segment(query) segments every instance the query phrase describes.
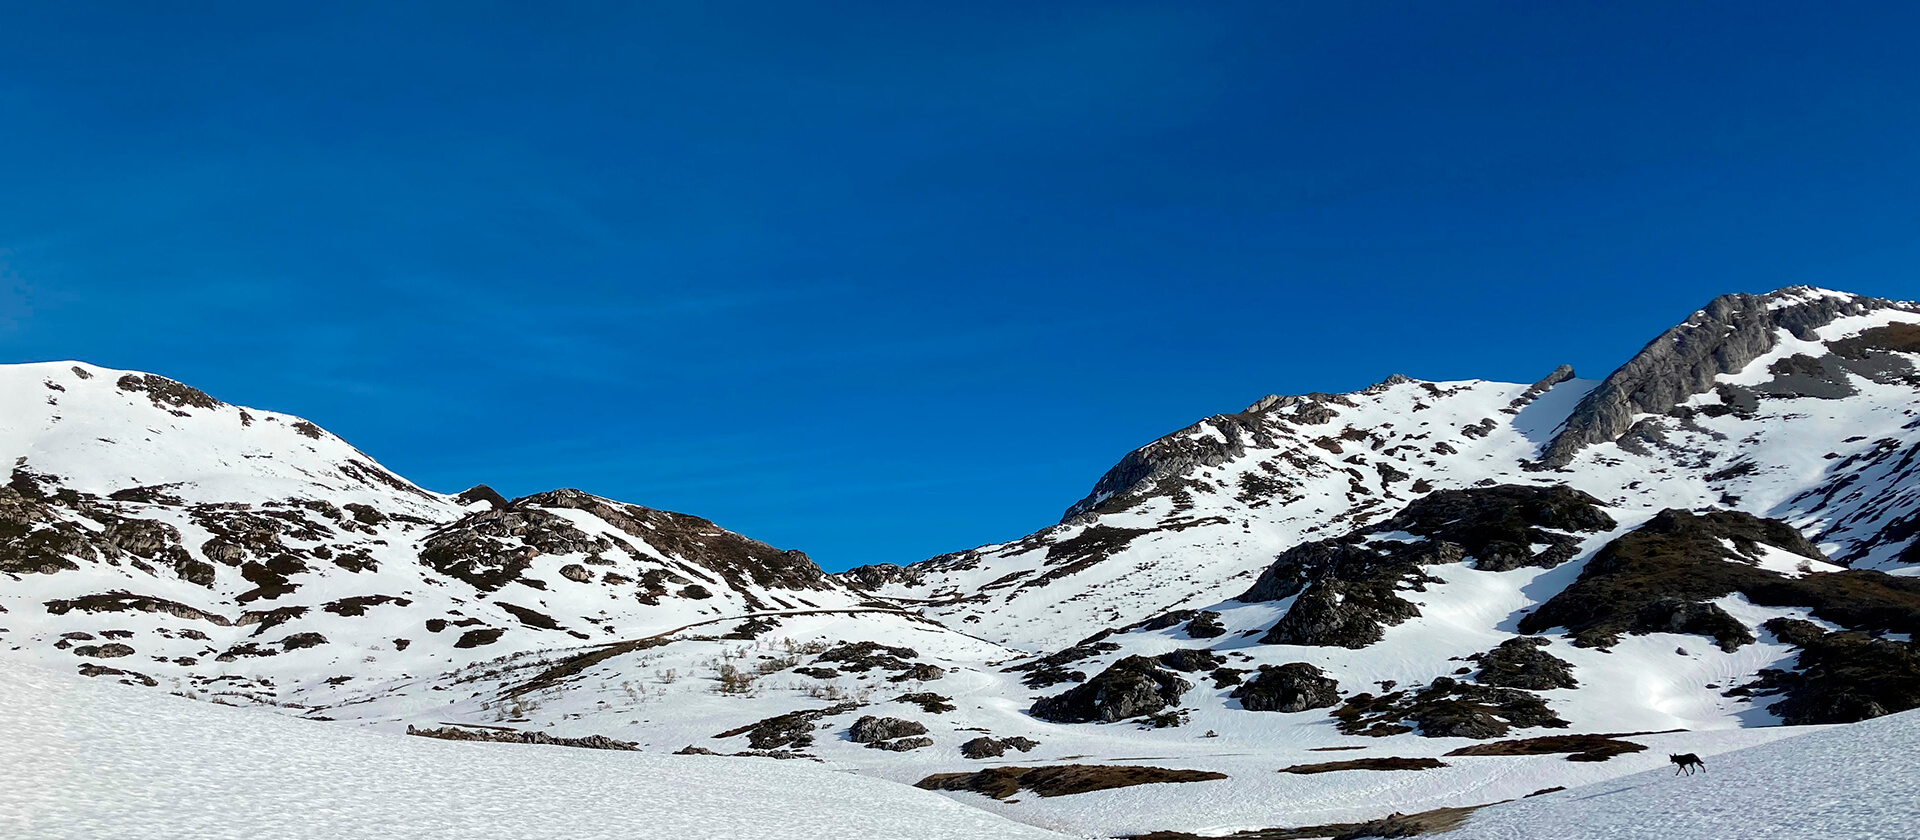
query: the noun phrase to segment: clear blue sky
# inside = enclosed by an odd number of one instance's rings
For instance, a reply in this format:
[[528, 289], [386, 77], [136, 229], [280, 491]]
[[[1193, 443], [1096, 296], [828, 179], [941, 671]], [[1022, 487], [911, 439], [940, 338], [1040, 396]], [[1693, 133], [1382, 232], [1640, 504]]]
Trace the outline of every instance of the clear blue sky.
[[1388, 375], [1533, 381], [1563, 361], [1597, 377], [1715, 294], [1809, 283], [1892, 297], [1920, 297], [1920, 5], [1909, 3], [1103, 3], [453, 3], [293, 9], [293, 4], [0, 4], [0, 359], [74, 359], [168, 374], [229, 400], [308, 416], [425, 486], [450, 492], [483, 481], [513, 496], [563, 485], [701, 516], [840, 568], [1001, 542], [1050, 523], [1127, 450], [1211, 413], [1236, 410], [1265, 393], [1352, 390]]

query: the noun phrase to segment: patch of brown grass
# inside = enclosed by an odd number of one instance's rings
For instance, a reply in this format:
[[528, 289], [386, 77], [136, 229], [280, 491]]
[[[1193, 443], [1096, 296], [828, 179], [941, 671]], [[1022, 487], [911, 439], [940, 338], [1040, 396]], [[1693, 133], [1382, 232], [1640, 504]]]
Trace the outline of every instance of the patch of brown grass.
[[1042, 797], [1062, 796], [1145, 784], [1194, 782], [1227, 779], [1226, 775], [1218, 772], [1121, 765], [1080, 765], [1076, 764], [1033, 767], [994, 767], [970, 773], [947, 773], [930, 775], [915, 785], [920, 788], [930, 790], [971, 791], [1004, 800], [1024, 789]]

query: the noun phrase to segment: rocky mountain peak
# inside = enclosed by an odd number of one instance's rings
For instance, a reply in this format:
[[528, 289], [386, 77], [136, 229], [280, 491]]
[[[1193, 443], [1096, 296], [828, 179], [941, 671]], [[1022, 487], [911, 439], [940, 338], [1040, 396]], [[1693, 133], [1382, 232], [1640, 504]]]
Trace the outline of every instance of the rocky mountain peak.
[[1839, 318], [1892, 308], [1920, 313], [1916, 305], [1797, 285], [1761, 295], [1737, 293], [1718, 296], [1682, 323], [1663, 332], [1580, 401], [1559, 432], [1542, 450], [1541, 463], [1549, 467], [1565, 467], [1583, 447], [1620, 438], [1641, 414], [1663, 414], [1692, 397], [1712, 389], [1719, 375], [1737, 372], [1777, 347], [1781, 330], [1802, 341], [1818, 341], [1815, 331]]

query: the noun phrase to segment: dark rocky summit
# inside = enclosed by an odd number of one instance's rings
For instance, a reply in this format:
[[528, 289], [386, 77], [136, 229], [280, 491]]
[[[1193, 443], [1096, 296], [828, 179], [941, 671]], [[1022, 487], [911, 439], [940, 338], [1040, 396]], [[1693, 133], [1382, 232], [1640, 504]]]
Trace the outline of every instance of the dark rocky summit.
[[1543, 450], [1540, 461], [1547, 467], [1564, 467], [1587, 445], [1616, 440], [1628, 432], [1638, 414], [1662, 415], [1693, 396], [1714, 389], [1717, 375], [1738, 371], [1776, 346], [1775, 330], [1784, 329], [1802, 340], [1819, 340], [1814, 330], [1838, 318], [1903, 305], [1888, 301], [1850, 296], [1829, 296], [1800, 286], [1764, 295], [1734, 294], [1719, 296], [1685, 322], [1662, 333], [1582, 400], [1560, 431]]

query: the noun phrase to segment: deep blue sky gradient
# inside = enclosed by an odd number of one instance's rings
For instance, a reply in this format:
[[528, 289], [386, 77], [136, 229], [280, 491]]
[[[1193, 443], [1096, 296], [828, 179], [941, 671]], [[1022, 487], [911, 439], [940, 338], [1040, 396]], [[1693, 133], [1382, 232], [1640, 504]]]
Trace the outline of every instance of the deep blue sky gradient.
[[562, 485], [701, 516], [840, 568], [1002, 542], [1051, 522], [1130, 447], [1267, 393], [1358, 389], [1387, 375], [1532, 381], [1563, 361], [1597, 377], [1715, 294], [1809, 283], [1892, 297], [1920, 297], [1920, 5], [1908, 3], [1258, 3], [446, 3], [292, 8], [292, 4], [0, 3], [0, 359], [74, 359], [168, 374], [230, 401], [306, 415], [423, 485], [450, 492], [483, 481], [513, 496]]

